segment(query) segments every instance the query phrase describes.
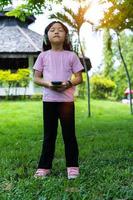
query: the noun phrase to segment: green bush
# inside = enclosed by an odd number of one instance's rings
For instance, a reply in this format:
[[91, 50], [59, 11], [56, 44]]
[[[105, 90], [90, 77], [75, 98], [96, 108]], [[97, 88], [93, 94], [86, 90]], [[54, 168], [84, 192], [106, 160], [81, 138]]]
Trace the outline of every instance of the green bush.
[[0, 85], [1, 87], [5, 87], [5, 91], [7, 96], [11, 95], [10, 94], [11, 87], [12, 88], [16, 88], [16, 92], [17, 91], [17, 87], [24, 87], [25, 89], [24, 94], [25, 96], [26, 88], [29, 84], [30, 78], [31, 80], [30, 75], [30, 70], [28, 69], [17, 69], [19, 70], [15, 73], [11, 73], [11, 71], [9, 70], [0, 70]]
[[84, 99], [86, 95], [86, 81], [87, 77], [86, 79], [86, 73], [82, 73], [83, 78], [83, 82], [77, 86], [77, 97], [82, 98], [80, 99]]
[[0, 86], [5, 86], [6, 83], [8, 78], [9, 77], [11, 73], [10, 70], [0, 70]]
[[18, 69], [17, 74], [19, 77], [20, 75], [20, 86], [23, 87], [27, 87], [29, 84], [30, 79], [31, 81], [30, 74], [30, 70], [28, 69]]
[[111, 94], [113, 90], [116, 86], [114, 82], [112, 80], [102, 76], [96, 75], [92, 77], [91, 80], [91, 97], [94, 98], [103, 99], [107, 99], [110, 95], [111, 97]]

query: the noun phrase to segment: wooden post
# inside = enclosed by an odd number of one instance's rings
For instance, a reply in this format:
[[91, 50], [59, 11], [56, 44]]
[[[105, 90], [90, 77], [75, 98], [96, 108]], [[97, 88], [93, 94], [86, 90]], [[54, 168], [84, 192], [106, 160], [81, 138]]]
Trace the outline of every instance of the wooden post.
[[31, 79], [29, 85], [29, 93], [30, 95], [34, 94], [34, 90], [33, 77], [33, 70], [34, 60], [34, 56], [33, 55], [29, 55], [28, 58], [28, 66], [30, 70], [30, 77]]

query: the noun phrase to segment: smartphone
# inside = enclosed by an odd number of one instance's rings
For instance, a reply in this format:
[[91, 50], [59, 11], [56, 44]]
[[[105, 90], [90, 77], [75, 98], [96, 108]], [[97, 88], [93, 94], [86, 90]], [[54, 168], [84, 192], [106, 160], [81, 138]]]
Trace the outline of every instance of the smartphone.
[[62, 81], [52, 81], [51, 83], [56, 86], [60, 86], [62, 83]]

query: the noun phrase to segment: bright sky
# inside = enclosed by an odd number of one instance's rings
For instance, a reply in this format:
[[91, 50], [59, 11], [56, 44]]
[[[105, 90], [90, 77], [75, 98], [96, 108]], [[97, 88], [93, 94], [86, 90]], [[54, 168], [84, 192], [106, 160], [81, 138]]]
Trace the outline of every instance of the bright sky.
[[[86, 49], [85, 53], [87, 57], [89, 57], [91, 60], [93, 68], [94, 69], [90, 71], [95, 71], [101, 63], [102, 61], [102, 33], [96, 33], [93, 31], [91, 26], [87, 24], [84, 24], [81, 30], [81, 38], [84, 42], [85, 40]], [[49, 19], [48, 18], [49, 14], [48, 10], [47, 13], [45, 10], [45, 13], [35, 17], [37, 18], [34, 24], [30, 25], [29, 27], [30, 29], [43, 35], [45, 27], [52, 21]], [[99, 19], [102, 15], [102, 6], [101, 8], [98, 4], [98, 0], [93, 0], [93, 3], [91, 8], [86, 15], [86, 18], [89, 19], [94, 22], [97, 23]], [[69, 7], [74, 10], [75, 12], [77, 7], [76, 3], [73, 3], [73, 5], [71, 0], [71, 5], [70, 6], [70, 1], [66, 0], [64, 0], [63, 3], [65, 6]], [[14, 0], [14, 6], [15, 6], [22, 3], [24, 1], [20, 0]], [[54, 12], [56, 12], [60, 10], [61, 9], [57, 6], [54, 6]]]

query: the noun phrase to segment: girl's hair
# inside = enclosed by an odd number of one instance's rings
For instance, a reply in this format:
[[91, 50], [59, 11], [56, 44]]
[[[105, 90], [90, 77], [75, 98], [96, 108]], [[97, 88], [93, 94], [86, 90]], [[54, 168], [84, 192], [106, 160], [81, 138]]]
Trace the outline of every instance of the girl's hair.
[[52, 26], [56, 23], [62, 24], [61, 25], [64, 30], [66, 34], [66, 37], [63, 45], [63, 49], [66, 50], [72, 51], [72, 45], [69, 39], [69, 33], [68, 29], [62, 22], [58, 21], [54, 21], [52, 22], [45, 28], [43, 42], [43, 51], [45, 51], [51, 49], [51, 44], [48, 37], [48, 32]]

